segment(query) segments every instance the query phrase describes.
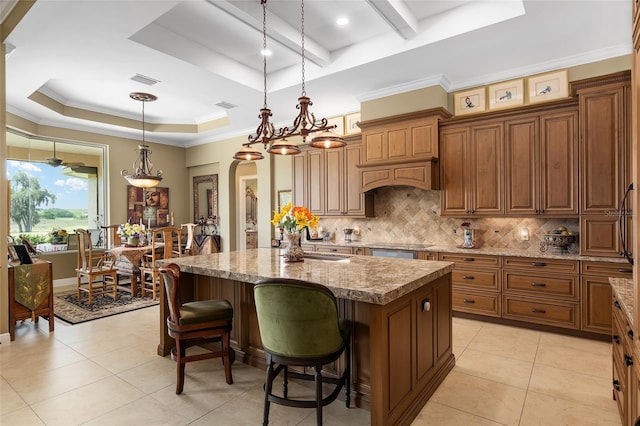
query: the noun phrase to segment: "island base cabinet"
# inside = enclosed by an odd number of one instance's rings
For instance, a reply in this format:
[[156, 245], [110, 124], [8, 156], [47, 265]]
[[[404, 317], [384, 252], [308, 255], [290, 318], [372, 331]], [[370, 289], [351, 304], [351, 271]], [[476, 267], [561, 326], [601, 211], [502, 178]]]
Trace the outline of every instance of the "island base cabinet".
[[[452, 351], [452, 307], [451, 272], [385, 305], [380, 305], [350, 300], [338, 299], [339, 314], [352, 322], [351, 361], [351, 396], [352, 404], [371, 411], [371, 425], [409, 424], [418, 414], [454, 365], [455, 361]], [[261, 368], [266, 368], [265, 357], [262, 349], [253, 295], [253, 284], [212, 277], [182, 273], [182, 302], [224, 297], [233, 305], [234, 313], [232, 336], [232, 346], [236, 352], [236, 360]], [[165, 297], [161, 297], [160, 318], [164, 318], [158, 354], [164, 356], [169, 354], [174, 343], [167, 333], [165, 324], [168, 311]], [[344, 356], [322, 370], [324, 375], [337, 377], [344, 368]]]

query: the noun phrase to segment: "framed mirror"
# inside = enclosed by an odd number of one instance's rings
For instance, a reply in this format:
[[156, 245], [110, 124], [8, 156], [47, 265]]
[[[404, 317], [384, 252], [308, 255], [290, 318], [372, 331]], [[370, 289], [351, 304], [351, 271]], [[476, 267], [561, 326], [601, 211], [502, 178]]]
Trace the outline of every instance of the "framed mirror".
[[257, 219], [257, 197], [254, 192], [250, 187], [246, 187], [246, 206], [245, 210], [246, 214], [246, 222], [255, 224]]
[[200, 217], [210, 218], [211, 217], [217, 217], [218, 211], [218, 177], [217, 173], [212, 175], [196, 176], [193, 177], [194, 220], [194, 223], [198, 221]]

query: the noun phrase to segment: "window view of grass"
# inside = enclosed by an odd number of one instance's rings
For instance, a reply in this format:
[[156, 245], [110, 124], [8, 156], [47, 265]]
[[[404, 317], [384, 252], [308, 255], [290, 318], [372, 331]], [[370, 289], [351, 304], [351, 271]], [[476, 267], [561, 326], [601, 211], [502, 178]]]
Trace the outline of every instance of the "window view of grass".
[[54, 242], [54, 236], [50, 234], [55, 230], [64, 230], [69, 234], [73, 233], [73, 229], [82, 228], [90, 229], [96, 228], [96, 224], [88, 217], [87, 209], [62, 209], [53, 208], [49, 209], [38, 209], [37, 216], [39, 220], [33, 226], [31, 232], [20, 232], [18, 224], [13, 221], [10, 224], [10, 234], [15, 240], [22, 236], [26, 236], [33, 245], [37, 244]]

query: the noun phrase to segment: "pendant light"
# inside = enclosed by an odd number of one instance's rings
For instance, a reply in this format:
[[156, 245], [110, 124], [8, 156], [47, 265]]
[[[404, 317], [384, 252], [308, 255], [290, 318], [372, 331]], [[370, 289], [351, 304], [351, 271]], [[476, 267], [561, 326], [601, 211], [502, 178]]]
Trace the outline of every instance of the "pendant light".
[[154, 175], [152, 175], [152, 169], [153, 165], [150, 160], [149, 156], [151, 151], [145, 141], [145, 121], [144, 108], [145, 102], [151, 102], [157, 100], [156, 96], [151, 94], [139, 92], [132, 92], [129, 96], [134, 100], [142, 102], [142, 143], [138, 145], [139, 157], [133, 162], [134, 173], [130, 173], [125, 169], [121, 171], [121, 175], [133, 186], [144, 188], [156, 187], [162, 181], [162, 171], [160, 170]]

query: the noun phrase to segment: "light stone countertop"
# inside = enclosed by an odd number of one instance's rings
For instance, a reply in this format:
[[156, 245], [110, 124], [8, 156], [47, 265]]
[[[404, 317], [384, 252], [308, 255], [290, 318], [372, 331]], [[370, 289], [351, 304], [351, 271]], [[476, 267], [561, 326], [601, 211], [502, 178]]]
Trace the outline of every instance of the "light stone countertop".
[[354, 241], [350, 243], [345, 242], [303, 241], [303, 244], [311, 244], [328, 247], [346, 247], [392, 249], [418, 251], [474, 254], [479, 255], [493, 255], [522, 257], [556, 259], [587, 261], [595, 261], [617, 263], [628, 263], [625, 258], [585, 256], [577, 254], [564, 253], [560, 253], [549, 250], [545, 252], [506, 248], [482, 247], [475, 249], [467, 249], [455, 246], [423, 244], [385, 243], [377, 243]]
[[259, 248], [242, 251], [237, 251], [177, 258], [172, 258], [169, 262], [178, 264], [183, 272], [253, 283], [266, 278], [292, 278], [318, 283], [326, 286], [339, 298], [382, 305], [389, 303], [452, 271], [453, 262], [432, 261], [347, 255], [322, 254], [322, 256], [335, 257], [340, 260], [322, 260], [307, 258], [302, 262], [290, 263], [284, 262], [281, 249]]
[[613, 289], [614, 295], [621, 305], [622, 310], [625, 314], [630, 325], [634, 326], [634, 313], [635, 305], [634, 301], [633, 280], [628, 278], [616, 278], [610, 277], [609, 281]]

